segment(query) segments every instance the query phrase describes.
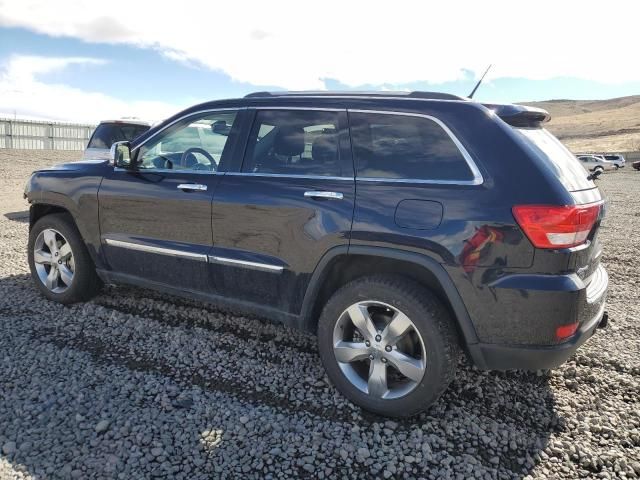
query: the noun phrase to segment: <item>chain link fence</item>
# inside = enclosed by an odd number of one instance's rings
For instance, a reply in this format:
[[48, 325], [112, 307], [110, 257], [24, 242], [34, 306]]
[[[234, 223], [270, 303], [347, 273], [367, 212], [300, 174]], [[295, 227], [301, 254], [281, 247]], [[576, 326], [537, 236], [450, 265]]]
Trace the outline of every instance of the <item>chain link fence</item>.
[[0, 148], [9, 149], [54, 150], [84, 150], [91, 135], [96, 125], [23, 120], [0, 118]]

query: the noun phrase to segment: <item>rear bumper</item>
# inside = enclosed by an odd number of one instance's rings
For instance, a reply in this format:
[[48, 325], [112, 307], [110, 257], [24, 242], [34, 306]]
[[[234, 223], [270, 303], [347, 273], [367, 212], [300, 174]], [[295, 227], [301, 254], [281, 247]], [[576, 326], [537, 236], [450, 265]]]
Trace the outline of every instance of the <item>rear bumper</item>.
[[583, 308], [580, 309], [583, 317], [579, 319], [580, 325], [576, 333], [565, 342], [553, 345], [511, 345], [488, 343], [480, 343], [473, 345], [468, 345], [470, 355], [478, 368], [489, 370], [509, 370], [513, 369], [534, 370], [554, 368], [562, 364], [584, 343], [593, 335], [599, 326], [605, 326], [608, 319], [605, 309], [606, 294], [608, 286], [608, 276], [604, 268], [600, 266], [594, 275], [594, 279], [586, 290]]
[[607, 319], [603, 303], [602, 308], [597, 317], [585, 325], [568, 341], [558, 345], [550, 346], [510, 346], [490, 344], [477, 344], [473, 346], [472, 357], [482, 360], [476, 362], [478, 367], [487, 370], [509, 370], [513, 369], [526, 370], [534, 370], [555, 368], [562, 364], [572, 356], [576, 350], [592, 336], [601, 323], [606, 323]]

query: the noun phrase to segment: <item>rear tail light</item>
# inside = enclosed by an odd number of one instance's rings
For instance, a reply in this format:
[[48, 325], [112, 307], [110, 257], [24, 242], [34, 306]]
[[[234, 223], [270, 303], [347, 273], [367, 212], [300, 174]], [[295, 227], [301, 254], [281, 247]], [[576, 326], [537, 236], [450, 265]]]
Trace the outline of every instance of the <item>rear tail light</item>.
[[597, 220], [601, 209], [602, 202], [583, 205], [555, 206], [541, 205], [522, 205], [513, 207], [512, 212], [517, 222], [534, 246], [538, 248], [552, 249], [573, 247], [584, 243]]

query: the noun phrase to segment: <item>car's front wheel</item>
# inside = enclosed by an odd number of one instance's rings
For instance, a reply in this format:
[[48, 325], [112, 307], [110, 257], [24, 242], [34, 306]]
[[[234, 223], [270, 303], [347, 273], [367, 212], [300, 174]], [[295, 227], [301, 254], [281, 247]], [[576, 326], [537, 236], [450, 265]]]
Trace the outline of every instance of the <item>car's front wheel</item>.
[[88, 300], [97, 293], [101, 286], [101, 282], [96, 273], [94, 264], [76, 227], [68, 215], [64, 214], [52, 214], [41, 218], [34, 224], [29, 233], [28, 252], [28, 260], [32, 277], [37, 287], [47, 298], [65, 304]]
[[391, 276], [375, 276], [357, 279], [346, 285], [333, 295], [325, 307], [319, 321], [318, 331], [319, 351], [328, 376], [340, 392], [354, 403], [371, 412], [394, 417], [409, 416], [427, 408], [442, 394], [454, 377], [459, 353], [459, 349], [455, 329], [447, 310], [434, 294], [408, 279]]

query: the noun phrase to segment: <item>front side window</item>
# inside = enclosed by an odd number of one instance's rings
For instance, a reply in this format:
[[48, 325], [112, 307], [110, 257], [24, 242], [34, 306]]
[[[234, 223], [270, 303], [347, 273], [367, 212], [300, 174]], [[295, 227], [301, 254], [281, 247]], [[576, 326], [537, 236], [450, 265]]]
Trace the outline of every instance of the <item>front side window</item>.
[[137, 157], [138, 168], [144, 170], [153, 169], [217, 171], [219, 165], [226, 148], [229, 144], [229, 136], [236, 117], [236, 112], [225, 111], [212, 113], [188, 121], [169, 128], [142, 146]]
[[257, 114], [249, 139], [242, 169], [243, 172], [269, 174], [323, 176], [342, 176], [339, 159], [338, 112], [285, 110], [259, 110]]
[[460, 150], [445, 130], [437, 123], [429, 118], [391, 114], [363, 113], [349, 113], [351, 135], [358, 177], [444, 181], [470, 181], [475, 178]]

